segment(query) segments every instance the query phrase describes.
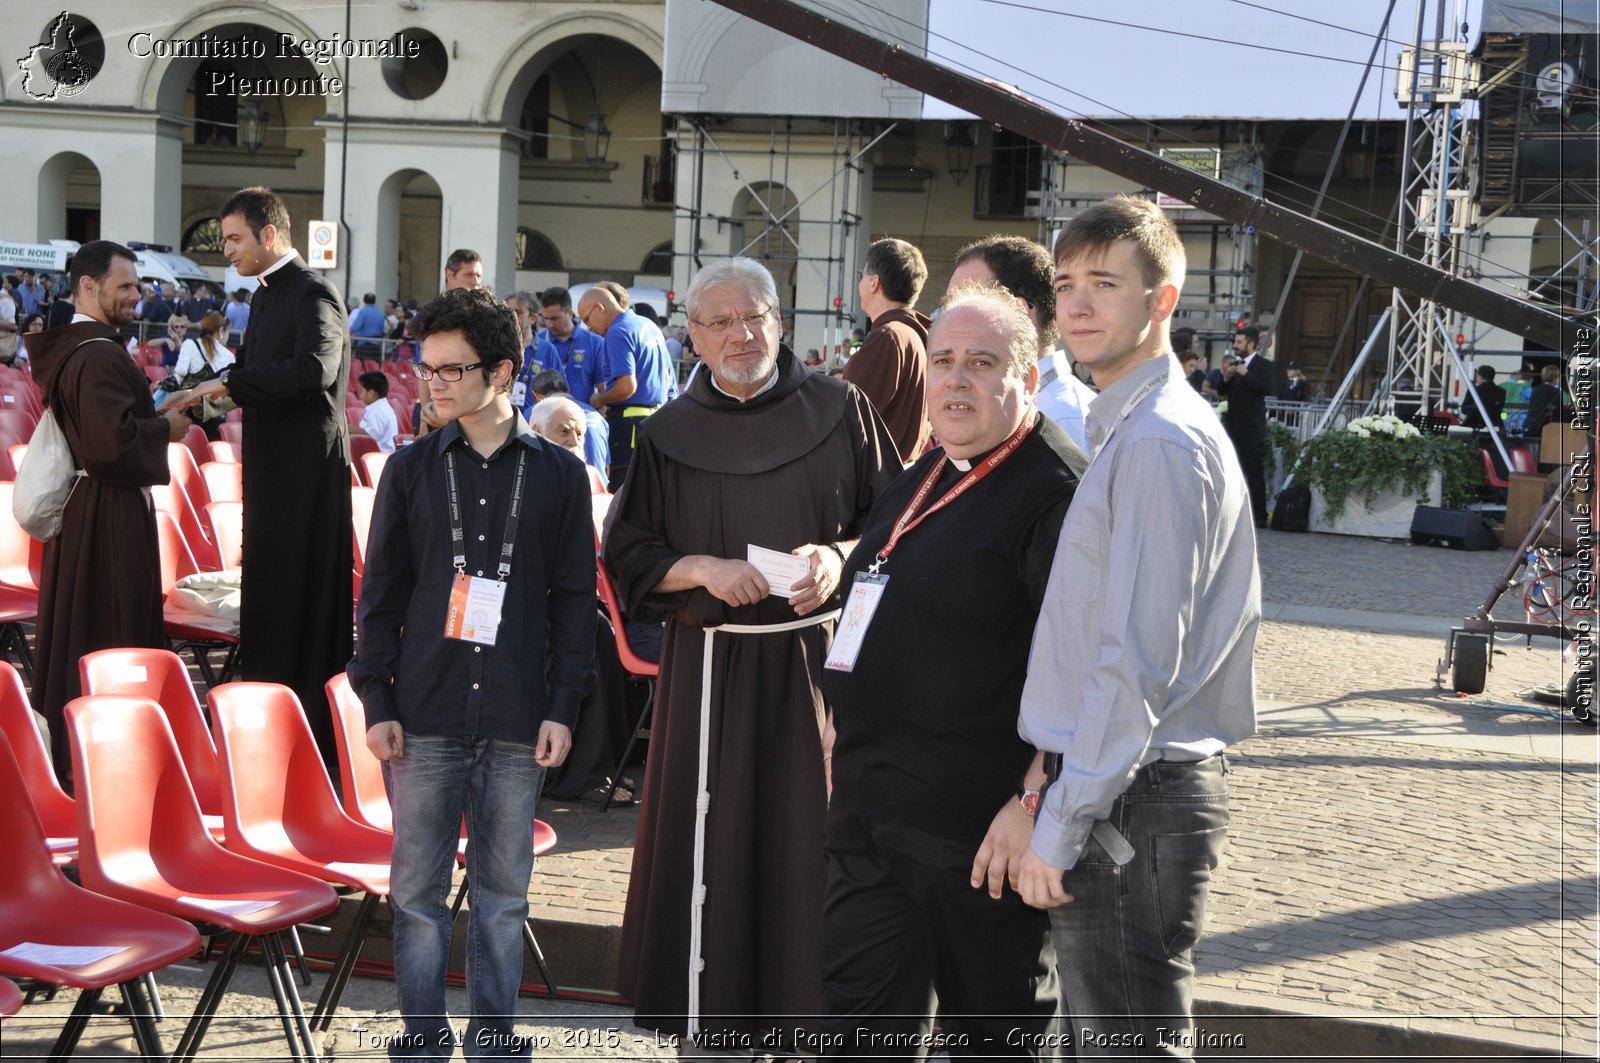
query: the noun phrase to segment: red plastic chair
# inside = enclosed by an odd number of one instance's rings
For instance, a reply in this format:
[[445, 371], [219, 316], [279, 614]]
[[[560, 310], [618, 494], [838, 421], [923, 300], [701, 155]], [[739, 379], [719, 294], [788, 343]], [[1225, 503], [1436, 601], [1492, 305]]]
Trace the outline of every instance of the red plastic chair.
[[155, 701], [143, 697], [92, 696], [75, 699], [65, 710], [72, 739], [82, 845], [79, 864], [83, 885], [95, 892], [193, 922], [221, 927], [234, 935], [216, 968], [173, 1056], [178, 1060], [192, 1060], [233, 977], [245, 942], [257, 938], [266, 959], [288, 1045], [298, 1058], [316, 1059], [316, 1052], [281, 935], [296, 924], [335, 909], [339, 900], [331, 886], [315, 878], [231, 853], [216, 843], [208, 830], [168, 721]]
[[209, 441], [203, 429], [198, 424], [191, 424], [187, 430], [184, 438], [181, 442], [189, 449], [197, 466], [203, 465], [210, 460]]
[[376, 903], [388, 894], [392, 835], [358, 823], [340, 808], [305, 715], [292, 690], [272, 683], [230, 683], [211, 690], [208, 697], [222, 772], [224, 821], [229, 850], [352, 889], [366, 892], [312, 1019], [312, 1028], [326, 1030], [361, 951]]
[[1519, 473], [1537, 473], [1538, 469], [1532, 450], [1528, 447], [1514, 447], [1509, 449], [1509, 456], [1511, 460], [1511, 471]]
[[[72, 1054], [106, 987], [119, 986], [141, 1057], [165, 1059], [143, 978], [198, 951], [200, 938], [193, 926], [172, 917], [93, 893], [70, 882], [53, 866], [45, 848], [46, 830], [36, 813], [8, 741], [0, 735], [0, 837], [6, 838], [6, 858], [0, 861], [0, 975], [77, 988], [82, 991], [51, 1052], [51, 1059], [64, 1059]], [[26, 943], [54, 948], [114, 949], [110, 954], [82, 964], [20, 957], [7, 952]]]
[[[164, 633], [174, 651], [189, 650], [209, 687], [228, 680], [236, 664], [239, 642], [238, 635], [222, 622], [208, 623], [189, 614], [168, 614], [164, 619]], [[200, 571], [175, 520], [167, 513], [158, 509], [156, 513], [161, 569], [161, 587], [164, 600], [169, 595], [179, 579]], [[216, 670], [210, 660], [210, 653], [217, 650], [226, 651], [221, 671]]]
[[[238, 445], [223, 440], [208, 442], [208, 448], [209, 460], [207, 464], [214, 463], [239, 464]], [[201, 465], [204, 472], [205, 465]]]
[[168, 464], [173, 484], [182, 486], [197, 511], [202, 510], [205, 504], [211, 501], [204, 477], [200, 471], [200, 466], [190, 448], [182, 443], [168, 443]]
[[356, 574], [360, 575], [364, 570], [364, 559], [366, 553], [375, 496], [375, 490], [371, 487], [354, 485], [351, 489], [353, 539], [353, 561]]
[[24, 443], [18, 443], [6, 447], [14, 468], [21, 469], [22, 462], [28, 448], [28, 444]]
[[13, 483], [0, 482], [0, 653], [14, 653], [32, 681], [33, 654], [22, 625], [34, 623], [38, 610], [38, 571], [42, 556], [42, 544], [31, 538], [16, 522], [12, 512]]
[[207, 722], [182, 660], [170, 650], [151, 648], [128, 648], [95, 651], [79, 659], [81, 688], [85, 695], [148, 699], [158, 705], [166, 718], [208, 829], [215, 837], [223, 837], [220, 771], [216, 750]]
[[18, 446], [24, 446], [16, 437], [5, 431], [0, 431], [0, 481], [9, 482], [15, 482], [17, 472], [16, 467], [10, 455], [11, 448]]
[[222, 567], [219, 554], [210, 529], [206, 527], [190, 498], [182, 488], [174, 483], [151, 486], [152, 500], [157, 510], [166, 513], [175, 520], [192, 557], [200, 571], [217, 571]]
[[218, 554], [224, 569], [242, 566], [242, 501], [220, 501], [211, 503], [207, 508], [207, 515], [216, 538]]
[[211, 502], [242, 502], [242, 466], [236, 463], [214, 461], [201, 466], [201, 472], [206, 482]]
[[1509, 487], [1509, 481], [1498, 473], [1488, 450], [1480, 448], [1479, 452], [1482, 466], [1488, 486], [1501, 492], [1505, 492]]
[[[359, 465], [362, 457], [367, 454], [379, 451], [377, 440], [370, 436], [360, 435], [351, 435], [349, 439], [352, 464]], [[356, 423], [360, 423], [358, 418]]]
[[[56, 864], [67, 864], [76, 861], [78, 849], [78, 823], [75, 803], [60, 786], [52, 762], [19, 675], [8, 662], [0, 661], [0, 732], [8, 740], [12, 755], [19, 766], [21, 781], [29, 795], [45, 833], [47, 850]], [[9, 859], [14, 851], [8, 839], [6, 855]]]
[[[333, 717], [335, 742], [339, 761], [344, 808], [351, 818], [377, 829], [392, 832], [393, 822], [380, 762], [371, 752], [365, 741], [367, 728], [363, 706], [350, 685], [346, 674], [340, 673], [325, 683], [325, 691]], [[525, 924], [523, 930], [525, 944], [538, 967], [552, 997], [561, 995], [530, 925]], [[558, 840], [555, 830], [547, 822], [534, 818], [532, 835], [532, 851], [535, 858], [554, 848]], [[465, 867], [468, 842], [466, 822], [464, 818], [457, 853], [457, 864]], [[452, 914], [458, 912], [469, 890], [469, 882], [464, 879], [452, 907]]]
[[387, 462], [391, 455], [378, 450], [374, 450], [361, 455], [361, 468], [367, 486], [376, 490]]
[[646, 687], [645, 703], [638, 721], [612, 773], [612, 781], [600, 809], [603, 813], [608, 809], [638, 740], [650, 738], [650, 725], [657, 679], [659, 675], [659, 664], [639, 657], [628, 642], [623, 618], [613, 584], [604, 566], [597, 561], [597, 594], [607, 613], [613, 633], [619, 660], [629, 678], [643, 682]]
[[[240, 420], [226, 420], [219, 428], [219, 432], [223, 440], [241, 448], [240, 453], [242, 458], [243, 426]], [[238, 413], [237, 409], [231, 413]]]
[[0, 406], [0, 431], [13, 436], [16, 442], [26, 442], [30, 440], [37, 423], [37, 418], [20, 406]]
[[146, 375], [148, 382], [152, 385], [158, 384], [168, 378], [172, 374], [162, 365], [158, 363], [153, 365], [147, 365], [143, 367], [144, 374]]
[[24, 1002], [23, 995], [16, 984], [7, 979], [0, 979], [0, 1018], [6, 1018], [14, 1016], [20, 1012]]

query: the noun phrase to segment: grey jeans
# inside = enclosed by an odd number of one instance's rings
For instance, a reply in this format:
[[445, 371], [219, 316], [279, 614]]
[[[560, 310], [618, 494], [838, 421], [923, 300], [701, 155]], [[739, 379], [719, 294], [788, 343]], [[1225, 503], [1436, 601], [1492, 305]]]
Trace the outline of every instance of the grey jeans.
[[1108, 820], [1135, 849], [1132, 861], [1118, 867], [1092, 837], [1075, 867], [1064, 875], [1064, 887], [1074, 900], [1050, 912], [1062, 990], [1077, 1056], [1188, 1058], [1192, 1056], [1192, 950], [1202, 930], [1211, 874], [1219, 860], [1229, 819], [1225, 758], [1219, 755], [1197, 763], [1157, 762], [1139, 770], [1134, 781], [1113, 806]]

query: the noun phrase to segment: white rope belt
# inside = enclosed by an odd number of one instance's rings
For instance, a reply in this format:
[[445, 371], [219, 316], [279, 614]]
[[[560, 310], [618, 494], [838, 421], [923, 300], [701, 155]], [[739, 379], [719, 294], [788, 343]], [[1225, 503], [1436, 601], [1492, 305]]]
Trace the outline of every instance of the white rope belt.
[[698, 786], [696, 794], [696, 819], [694, 841], [694, 881], [691, 896], [688, 984], [688, 1033], [692, 1037], [699, 1032], [701, 977], [705, 967], [702, 951], [703, 911], [707, 892], [704, 880], [705, 833], [711, 798], [708, 777], [710, 737], [709, 733], [712, 692], [712, 665], [715, 637], [718, 632], [733, 634], [772, 634], [805, 629], [836, 619], [841, 611], [836, 609], [828, 612], [783, 623], [761, 625], [747, 624], [727, 624], [704, 628], [698, 756]]

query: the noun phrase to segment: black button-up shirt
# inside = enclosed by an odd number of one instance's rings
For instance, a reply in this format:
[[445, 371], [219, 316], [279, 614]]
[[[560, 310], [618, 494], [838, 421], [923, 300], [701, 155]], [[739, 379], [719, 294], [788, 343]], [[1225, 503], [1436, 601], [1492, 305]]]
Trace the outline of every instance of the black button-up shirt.
[[[357, 617], [357, 647], [347, 673], [364, 706], [368, 726], [395, 719], [406, 731], [432, 735], [469, 735], [533, 743], [544, 719], [573, 727], [593, 663], [596, 621], [594, 536], [589, 484], [582, 463], [564, 449], [536, 436], [519, 415], [510, 439], [486, 459], [471, 449], [455, 421], [396, 453], [386, 465], [375, 500]], [[469, 576], [496, 578], [520, 450], [528, 454], [523, 499], [496, 645], [487, 646], [443, 636], [454, 575], [445, 452], [454, 451]]]

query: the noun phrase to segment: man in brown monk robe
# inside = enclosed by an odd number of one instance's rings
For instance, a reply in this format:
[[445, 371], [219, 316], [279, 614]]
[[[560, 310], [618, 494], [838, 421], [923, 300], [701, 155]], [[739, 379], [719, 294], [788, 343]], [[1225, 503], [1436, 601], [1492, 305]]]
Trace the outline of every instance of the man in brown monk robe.
[[[691, 332], [704, 365], [684, 394], [641, 423], [632, 465], [615, 505], [604, 553], [627, 615], [638, 620], [666, 620], [658, 694], [624, 925], [618, 989], [635, 1003], [639, 1023], [669, 1034], [699, 1033], [699, 1047], [762, 1048], [764, 1032], [781, 1025], [787, 1032], [819, 1012], [821, 967], [819, 945], [824, 869], [822, 834], [826, 797], [822, 740], [826, 709], [817, 684], [830, 645], [843, 560], [874, 501], [900, 469], [893, 440], [864, 395], [854, 387], [808, 369], [779, 345], [779, 302], [771, 275], [754, 260], [733, 257], [701, 269], [686, 295]], [[799, 570], [770, 581], [747, 559], [751, 546], [790, 556]], [[696, 869], [697, 791], [709, 793], [699, 876]], [[697, 877], [707, 886], [703, 906], [692, 907]], [[702, 686], [702, 660], [711, 651], [710, 682]], [[694, 954], [704, 959], [703, 971], [690, 975]]]
[[65, 704], [80, 695], [79, 659], [89, 652], [116, 647], [161, 647], [163, 635], [158, 537], [148, 487], [169, 482], [167, 443], [182, 439], [191, 421], [177, 409], [157, 414], [145, 376], [129, 357], [116, 330], [131, 323], [140, 297], [134, 252], [110, 241], [92, 241], [78, 249], [71, 269], [76, 313], [68, 325], [29, 337], [29, 353], [44, 405], [52, 411], [84, 476], [76, 485], [65, 508], [61, 534], [45, 543], [42, 562], [33, 704], [50, 724], [55, 771], [64, 778], [71, 766], [63, 716]]
[[868, 249], [858, 288], [861, 309], [871, 317], [871, 329], [863, 344], [844, 367], [844, 379], [860, 388], [880, 413], [895, 440], [902, 464], [910, 465], [925, 451], [931, 432], [926, 404], [926, 345], [931, 319], [913, 309], [928, 275], [923, 256], [915, 246], [899, 239], [885, 239], [874, 242]]

